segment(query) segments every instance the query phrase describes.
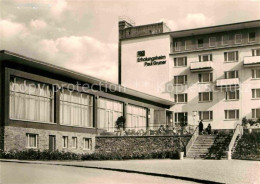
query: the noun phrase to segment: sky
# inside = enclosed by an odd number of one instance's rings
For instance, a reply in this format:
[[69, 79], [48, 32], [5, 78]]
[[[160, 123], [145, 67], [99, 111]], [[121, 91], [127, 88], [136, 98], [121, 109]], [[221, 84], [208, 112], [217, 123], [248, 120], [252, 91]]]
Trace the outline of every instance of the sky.
[[46, 62], [112, 82], [117, 83], [118, 41], [118, 20], [120, 16], [126, 16], [135, 21], [136, 25], [140, 25], [164, 21], [172, 31], [178, 30], [240, 22], [260, 19], [260, 0], [0, 0], [0, 50], [6, 50], [39, 60]]

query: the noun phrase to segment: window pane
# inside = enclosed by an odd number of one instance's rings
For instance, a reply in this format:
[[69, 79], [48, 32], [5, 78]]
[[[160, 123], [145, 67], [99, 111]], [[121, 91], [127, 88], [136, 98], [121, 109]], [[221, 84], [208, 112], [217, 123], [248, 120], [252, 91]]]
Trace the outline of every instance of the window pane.
[[231, 110], [227, 112], [229, 112], [229, 119], [235, 119], [236, 118], [235, 114], [235, 110]]
[[256, 109], [256, 118], [260, 118], [260, 109]]

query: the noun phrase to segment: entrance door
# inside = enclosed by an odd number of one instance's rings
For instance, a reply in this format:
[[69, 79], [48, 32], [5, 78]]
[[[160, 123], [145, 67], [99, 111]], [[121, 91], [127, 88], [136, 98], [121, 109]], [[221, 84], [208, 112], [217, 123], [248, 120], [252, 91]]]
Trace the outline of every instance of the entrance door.
[[55, 151], [56, 149], [56, 136], [54, 135], [49, 135], [49, 150], [51, 151]]
[[166, 124], [170, 126], [170, 128], [173, 124], [173, 112], [171, 111], [166, 111]]

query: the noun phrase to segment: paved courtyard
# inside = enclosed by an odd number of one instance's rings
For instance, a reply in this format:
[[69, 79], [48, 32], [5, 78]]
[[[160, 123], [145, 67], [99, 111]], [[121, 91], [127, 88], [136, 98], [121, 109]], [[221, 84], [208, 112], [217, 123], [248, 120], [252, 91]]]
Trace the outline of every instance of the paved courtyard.
[[[57, 164], [77, 166], [93, 167], [102, 168], [110, 168], [126, 170], [131, 171], [137, 171], [149, 173], [165, 174], [173, 176], [178, 176], [191, 178], [203, 180], [213, 181], [222, 183], [247, 184], [256, 184], [260, 183], [260, 162], [256, 161], [229, 160], [128, 160], [126, 161], [71, 161], [63, 162], [59, 161], [51, 162], [45, 162], [37, 161], [37, 163], [50, 164]], [[138, 175], [142, 177], [146, 175], [144, 175]]]

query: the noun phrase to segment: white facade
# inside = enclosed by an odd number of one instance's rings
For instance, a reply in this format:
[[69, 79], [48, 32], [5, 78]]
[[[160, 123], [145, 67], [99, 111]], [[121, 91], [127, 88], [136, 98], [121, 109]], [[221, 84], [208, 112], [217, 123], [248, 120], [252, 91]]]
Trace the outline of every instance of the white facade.
[[[213, 129], [234, 129], [237, 123], [241, 123], [244, 116], [249, 119], [256, 118], [260, 115], [252, 115], [253, 109], [260, 109], [260, 97], [253, 98], [252, 93], [258, 93], [258, 89], [260, 90], [260, 77], [253, 78], [253, 72], [259, 72], [260, 68], [260, 62], [259, 57], [255, 50], [260, 49], [260, 28], [252, 26], [246, 29], [242, 26], [247, 26], [250, 24], [241, 23], [240, 29], [227, 25], [225, 31], [217, 32], [220, 26], [215, 30], [211, 28], [205, 28], [206, 31], [202, 31], [199, 36], [185, 35], [185, 30], [182, 36], [179, 32], [175, 33], [163, 34], [132, 38], [130, 39], [121, 39], [121, 69], [122, 85], [130, 88], [176, 102], [176, 103], [170, 110], [176, 113], [180, 113], [184, 112], [188, 114], [188, 124], [194, 125], [198, 124], [199, 114], [202, 119], [209, 118], [209, 120], [204, 120], [204, 126], [211, 124]], [[137, 62], [137, 51], [145, 51], [145, 57], [150, 57], [166, 55], [166, 63], [161, 65], [148, 66], [144, 66], [144, 62]], [[209, 77], [213, 80], [208, 82], [199, 81], [199, 76], [204, 75], [207, 79], [206, 73], [211, 73]], [[198, 38], [204, 40], [204, 47], [198, 49], [196, 41]], [[185, 57], [186, 59], [180, 61], [180, 66], [176, 66], [176, 58]], [[210, 46], [209, 40], [213, 41], [211, 37], [215, 37], [215, 47]], [[202, 59], [204, 55], [208, 55], [208, 60], [213, 60], [204, 63]], [[254, 32], [255, 40], [251, 41], [248, 36]], [[235, 40], [237, 33], [241, 34], [241, 41]], [[187, 51], [186, 41], [189, 40], [191, 48]], [[223, 40], [224, 35], [228, 35], [229, 41]], [[175, 84], [176, 81], [180, 82], [184, 81], [186, 84]], [[210, 96], [208, 101], [201, 100]], [[235, 61], [229, 62], [225, 60], [234, 59]], [[176, 117], [173, 116], [173, 121], [177, 122]], [[209, 94], [199, 94], [199, 93], [211, 92]], [[258, 26], [260, 21], [256, 21]], [[237, 90], [237, 92], [232, 92], [232, 90]], [[257, 91], [252, 92], [253, 88]], [[181, 48], [175, 47], [181, 45]], [[181, 76], [186, 75], [186, 77]]]

